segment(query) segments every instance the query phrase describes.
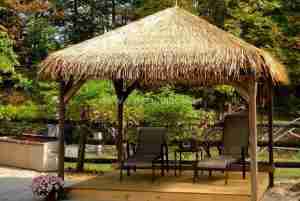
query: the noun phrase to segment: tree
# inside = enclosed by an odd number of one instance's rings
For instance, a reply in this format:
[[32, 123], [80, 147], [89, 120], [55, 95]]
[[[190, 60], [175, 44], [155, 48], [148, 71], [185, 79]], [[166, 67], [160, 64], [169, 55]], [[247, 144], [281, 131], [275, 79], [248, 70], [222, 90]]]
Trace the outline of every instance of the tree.
[[59, 3], [59, 5], [63, 7], [64, 11], [64, 22], [66, 30], [66, 37], [68, 42], [75, 43], [79, 42], [104, 33], [116, 27], [126, 24], [127, 20], [126, 21], [128, 12], [126, 12], [130, 6], [130, 0], [101, 0], [103, 1], [95, 0], [82, 1], [80, 0], [67, 0]]
[[29, 64], [33, 64], [42, 60], [48, 55], [49, 51], [52, 51], [58, 48], [60, 44], [59, 43], [54, 37], [58, 36], [58, 31], [55, 27], [50, 25], [48, 19], [44, 17], [36, 17], [34, 16], [29, 18], [25, 31], [26, 31], [25, 39], [24, 44], [28, 49], [27, 62], [25, 63]]
[[227, 10], [227, 6], [225, 0], [207, 0], [205, 1], [197, 1], [196, 8], [198, 12], [199, 15], [203, 16], [212, 23], [222, 28], [224, 27], [224, 24]]
[[14, 73], [14, 66], [18, 64], [17, 57], [13, 49], [13, 41], [9, 38], [7, 33], [0, 31], [0, 69], [1, 73]]

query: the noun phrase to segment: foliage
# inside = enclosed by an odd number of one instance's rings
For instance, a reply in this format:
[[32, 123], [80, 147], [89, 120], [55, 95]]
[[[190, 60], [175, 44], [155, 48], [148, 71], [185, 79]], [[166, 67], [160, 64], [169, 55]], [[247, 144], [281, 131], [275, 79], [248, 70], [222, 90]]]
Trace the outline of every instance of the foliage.
[[2, 4], [5, 6], [15, 10], [19, 12], [44, 12], [48, 10], [49, 8], [49, 3], [48, 1], [32, 0], [2, 0]]
[[[0, 31], [0, 69], [1, 73], [14, 73], [14, 66], [18, 64], [17, 57], [13, 49], [13, 43], [8, 36], [7, 33], [3, 32]], [[1, 76], [0, 78], [1, 80]]]
[[129, 14], [128, 10], [133, 0], [108, 0], [104, 1], [92, 0], [87, 1], [73, 0], [67, 0], [63, 1], [57, 1], [57, 4], [63, 7], [64, 11], [65, 33], [67, 43], [76, 43], [88, 39], [97, 35], [102, 34], [116, 27], [126, 24], [129, 20]]
[[[45, 117], [54, 119], [57, 112], [58, 88], [55, 83], [42, 82], [36, 79], [36, 68], [32, 68], [51, 51], [64, 47], [71, 43], [77, 43], [105, 32], [129, 22], [154, 13], [168, 7], [174, 6], [175, 0], [108, 0], [104, 1], [94, 0], [85, 1], [75, 0], [54, 0], [48, 1], [28, 0], [24, 1], [14, 0], [1, 0], [0, 5], [0, 64], [1, 72], [16, 72], [11, 75], [1, 74], [1, 88], [6, 92], [1, 92], [1, 104], [5, 101], [6, 105], [0, 105], [0, 119]], [[300, 76], [300, 48], [299, 35], [300, 31], [299, 8], [298, 0], [259, 0], [255, 1], [239, 0], [180, 0], [180, 6], [198, 15], [203, 16], [211, 22], [228, 31], [261, 48], [267, 49], [277, 56], [288, 68], [292, 82], [290, 88], [276, 92], [275, 103], [283, 112], [300, 110], [299, 90]], [[154, 92], [143, 92], [134, 91], [129, 97], [125, 104], [124, 113], [125, 125], [129, 127], [142, 125], [165, 126], [176, 129], [171, 130], [172, 135], [186, 136], [193, 129], [201, 135], [203, 129], [190, 125], [207, 120], [213, 122], [214, 114], [195, 109], [191, 106], [194, 98], [208, 100], [213, 105], [232, 101], [237, 95], [232, 88], [221, 86], [213, 90], [191, 89], [187, 88], [174, 90], [168, 87]], [[87, 105], [91, 107], [92, 112], [90, 118], [103, 121], [116, 125], [116, 97], [112, 84], [107, 81], [91, 81], [86, 84], [70, 102], [67, 113], [68, 118], [80, 119], [80, 108]], [[8, 94], [14, 94], [11, 89], [24, 93], [26, 100], [22, 100], [21, 104], [15, 104], [16, 100], [6, 98], [3, 102], [2, 98]], [[14, 70], [15, 65], [19, 67]]]
[[39, 18], [35, 17], [31, 17], [28, 22], [27, 25], [26, 31], [25, 44], [30, 50], [31, 54], [30, 56], [31, 56], [29, 60], [33, 63], [38, 62], [45, 58], [48, 54], [49, 51], [57, 49], [59, 45], [55, 38], [57, 31], [56, 27], [51, 26], [46, 18], [39, 17]]
[[10, 85], [7, 83], [12, 83], [10, 82], [16, 83], [15, 88], [24, 88], [24, 89], [30, 85], [30, 80], [27, 79], [22, 76], [22, 74], [16, 72], [15, 69], [16, 66], [19, 65], [18, 58], [13, 48], [13, 42], [9, 37], [7, 33], [3, 32], [0, 31], [0, 84], [5, 86]]
[[31, 101], [27, 101], [27, 102], [21, 105], [17, 106], [11, 105], [12, 104], [6, 105], [0, 105], [0, 119], [4, 119], [8, 120], [13, 119], [31, 119], [36, 118], [41, 116], [42, 112], [38, 106], [32, 102]]
[[181, 125], [186, 123], [190, 123], [191, 121], [196, 119], [198, 115], [193, 111], [192, 104], [192, 98], [184, 95], [178, 95], [176, 94], [168, 88], [163, 88], [160, 93], [155, 94], [154, 92], [146, 94], [145, 101], [145, 124], [149, 124], [155, 126], [161, 125], [164, 123], [166, 127], [177, 127]]
[[204, 120], [207, 116], [206, 112], [202, 111], [196, 111], [192, 106], [192, 102], [193, 100], [191, 96], [177, 94], [172, 90], [167, 87], [163, 88], [157, 93], [152, 92], [145, 94], [144, 107], [144, 124], [148, 126], [160, 126], [167, 127], [170, 132], [170, 139], [174, 138], [191, 137], [191, 134], [196, 132], [200, 137], [202, 129], [197, 126], [200, 122]]
[[[128, 98], [124, 106], [124, 118], [127, 132], [132, 135], [132, 128], [143, 125], [152, 126], [164, 126], [169, 128], [173, 138], [177, 133], [180, 136], [186, 136], [190, 135], [192, 129], [196, 129], [201, 136], [201, 130], [194, 124], [198, 124], [201, 119], [205, 119], [209, 113], [202, 111], [199, 112], [192, 107], [192, 97], [175, 93], [171, 88], [167, 87], [158, 91], [145, 93], [134, 91]], [[113, 125], [117, 125], [116, 98], [111, 82], [105, 81], [90, 81], [84, 85], [76, 97], [73, 98], [70, 104], [68, 112], [68, 116], [73, 119], [80, 119], [80, 108], [89, 105], [91, 109], [90, 118], [95, 121], [100, 120]], [[210, 122], [214, 117], [210, 115]]]

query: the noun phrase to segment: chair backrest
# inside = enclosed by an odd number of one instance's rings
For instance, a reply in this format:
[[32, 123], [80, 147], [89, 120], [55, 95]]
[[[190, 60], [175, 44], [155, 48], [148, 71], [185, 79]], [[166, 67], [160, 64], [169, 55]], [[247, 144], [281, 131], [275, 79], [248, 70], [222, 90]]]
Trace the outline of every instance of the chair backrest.
[[166, 130], [165, 128], [157, 127], [142, 127], [138, 128], [138, 145], [137, 150], [139, 153], [150, 154], [156, 154], [161, 152], [161, 148], [162, 144], [166, 143]]
[[249, 127], [248, 112], [242, 112], [240, 113], [236, 113], [228, 115], [225, 118], [224, 124], [223, 143], [223, 155], [229, 155], [235, 158], [241, 158], [242, 154], [242, 150], [244, 151], [244, 155], [246, 156], [248, 155], [249, 135]]

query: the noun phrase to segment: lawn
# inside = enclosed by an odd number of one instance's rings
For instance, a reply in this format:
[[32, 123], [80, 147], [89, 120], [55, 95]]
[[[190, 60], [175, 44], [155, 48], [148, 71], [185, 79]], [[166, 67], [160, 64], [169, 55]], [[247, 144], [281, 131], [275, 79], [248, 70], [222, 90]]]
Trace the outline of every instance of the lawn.
[[[85, 163], [84, 166], [84, 170], [90, 172], [96, 171], [97, 172], [109, 172], [113, 170], [112, 165], [110, 164], [99, 164], [89, 163]], [[76, 163], [66, 162], [65, 163], [65, 169], [69, 169], [70, 168], [75, 169], [76, 167]]]

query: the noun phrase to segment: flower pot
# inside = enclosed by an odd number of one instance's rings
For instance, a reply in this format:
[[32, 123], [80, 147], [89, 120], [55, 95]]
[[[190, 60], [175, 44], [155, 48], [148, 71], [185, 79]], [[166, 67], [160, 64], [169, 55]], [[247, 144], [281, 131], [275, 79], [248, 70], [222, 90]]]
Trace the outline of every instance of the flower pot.
[[47, 197], [46, 197], [45, 201], [57, 201], [57, 193], [55, 191], [51, 191]]

